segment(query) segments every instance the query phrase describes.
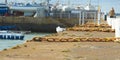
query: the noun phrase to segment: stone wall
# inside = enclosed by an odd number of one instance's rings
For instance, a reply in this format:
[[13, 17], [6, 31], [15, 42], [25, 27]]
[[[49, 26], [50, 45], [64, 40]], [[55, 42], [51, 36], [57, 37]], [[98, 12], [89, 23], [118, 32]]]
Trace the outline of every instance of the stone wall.
[[66, 18], [62, 19], [60, 19], [54, 18], [56, 19], [52, 18], [47, 18], [49, 17], [44, 18], [40, 18], [26, 17], [0, 17], [0, 23], [1, 27], [3, 25], [13, 25], [18, 26], [16, 27], [20, 29], [18, 30], [28, 30], [36, 32], [54, 32], [56, 27], [59, 25], [59, 26], [64, 27], [71, 27], [75, 25], [76, 23], [77, 25], [79, 21], [77, 20], [79, 19], [66, 19], [68, 18], [64, 19]]

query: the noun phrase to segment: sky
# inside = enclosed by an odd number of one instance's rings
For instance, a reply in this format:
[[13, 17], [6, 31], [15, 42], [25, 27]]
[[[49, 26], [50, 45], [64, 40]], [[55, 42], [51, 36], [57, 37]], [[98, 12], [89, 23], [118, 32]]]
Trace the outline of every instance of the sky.
[[[98, 5], [99, 4], [101, 8], [102, 12], [109, 12], [109, 11], [113, 6], [114, 8], [116, 13], [120, 13], [120, 6], [119, 8], [120, 4], [120, 0], [91, 0], [91, 3], [94, 5]], [[34, 2], [46, 1], [44, 0], [8, 0], [8, 4], [10, 2], [29, 2], [36, 1]], [[70, 0], [72, 2], [69, 3], [74, 4], [85, 4], [83, 5], [87, 4], [88, 0]], [[59, 0], [60, 2], [60, 3], [64, 4], [68, 4], [67, 3], [69, 0]], [[55, 3], [57, 0], [51, 0], [50, 3]], [[3, 3], [4, 1], [5, 0], [0, 0], [0, 3]]]

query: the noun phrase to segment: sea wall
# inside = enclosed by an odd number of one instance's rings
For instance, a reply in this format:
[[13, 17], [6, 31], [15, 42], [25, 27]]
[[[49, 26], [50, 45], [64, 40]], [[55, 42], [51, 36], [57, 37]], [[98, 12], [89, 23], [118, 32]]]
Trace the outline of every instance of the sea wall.
[[62, 27], [71, 27], [75, 25], [76, 24], [78, 24], [78, 19], [73, 19], [63, 18], [65, 19], [51, 18], [48, 17], [44, 18], [40, 18], [26, 17], [0, 17], [0, 26], [7, 25], [7, 26], [10, 25], [15, 25], [16, 26], [18, 30], [27, 30], [35, 32], [55, 32], [55, 29], [58, 25]]

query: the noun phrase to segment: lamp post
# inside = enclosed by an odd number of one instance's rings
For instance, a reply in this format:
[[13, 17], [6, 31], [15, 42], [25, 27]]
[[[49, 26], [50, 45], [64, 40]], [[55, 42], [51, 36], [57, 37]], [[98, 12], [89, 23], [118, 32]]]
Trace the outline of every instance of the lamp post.
[[99, 4], [99, 0], [98, 1], [98, 20], [97, 24], [100, 25], [101, 15], [101, 9]]
[[98, 7], [98, 25], [100, 25], [101, 15], [101, 9], [99, 5]]
[[7, 0], [5, 0], [5, 4], [7, 4]]
[[79, 11], [79, 25], [81, 25], [82, 24], [81, 19], [81, 11]]

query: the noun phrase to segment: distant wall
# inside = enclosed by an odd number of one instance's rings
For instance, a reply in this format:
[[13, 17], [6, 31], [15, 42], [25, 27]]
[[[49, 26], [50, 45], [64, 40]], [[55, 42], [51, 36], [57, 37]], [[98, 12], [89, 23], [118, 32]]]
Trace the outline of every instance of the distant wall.
[[15, 25], [21, 30], [28, 30], [40, 32], [42, 31], [42, 32], [46, 31], [45, 32], [49, 31], [47, 32], [55, 31], [55, 29], [58, 25], [64, 27], [70, 27], [76, 25], [74, 24], [78, 24], [79, 20], [78, 22], [78, 19], [71, 19], [65, 18], [67, 19], [63, 18], [65, 19], [60, 19], [54, 18], [56, 19], [45, 17], [47, 18], [40, 18], [26, 17], [0, 17], [0, 25]]

